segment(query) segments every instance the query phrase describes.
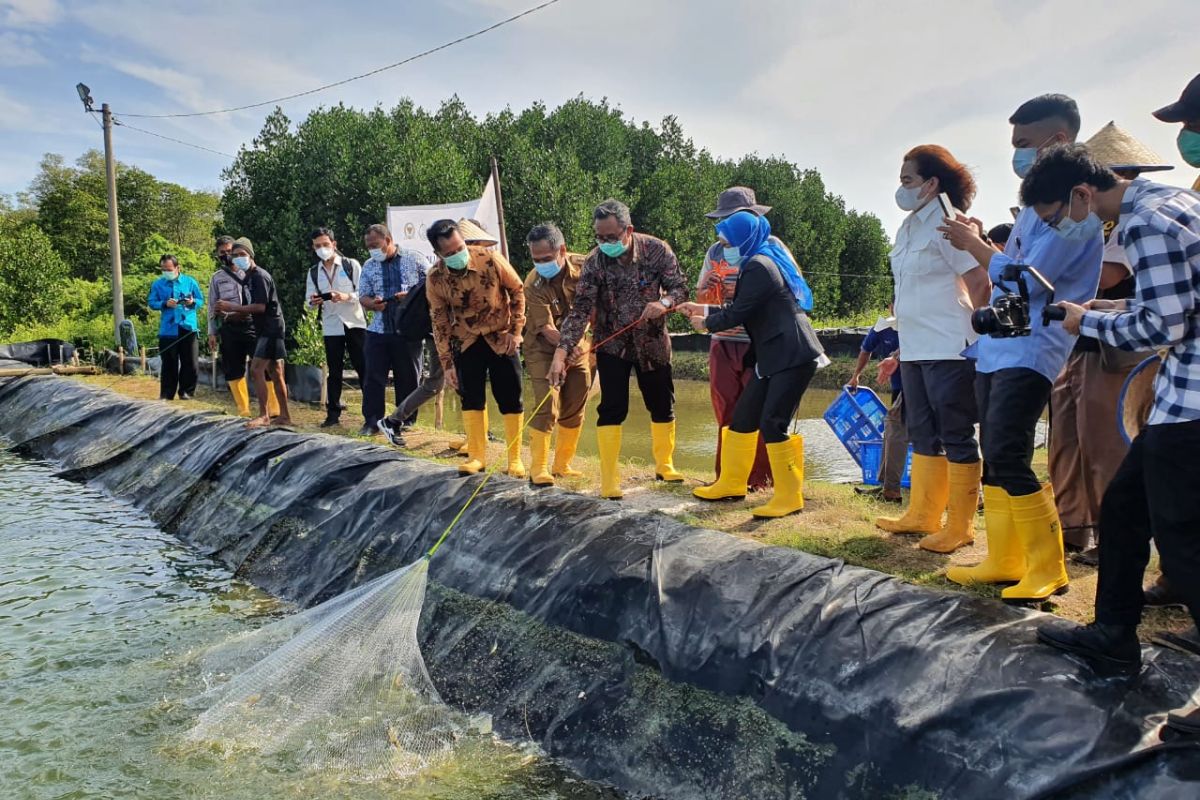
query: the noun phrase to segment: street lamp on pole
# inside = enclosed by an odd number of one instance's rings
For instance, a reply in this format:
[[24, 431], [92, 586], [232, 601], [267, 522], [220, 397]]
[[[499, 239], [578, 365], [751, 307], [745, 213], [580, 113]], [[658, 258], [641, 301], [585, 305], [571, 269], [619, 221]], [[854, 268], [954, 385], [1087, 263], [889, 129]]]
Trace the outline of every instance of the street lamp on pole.
[[[106, 102], [102, 107], [102, 114], [109, 228], [109, 240], [111, 257], [113, 310], [114, 322], [114, 342], [119, 346], [121, 342], [120, 326], [124, 319], [122, 270], [116, 184], [115, 165], [112, 142], [113, 119], [109, 107]], [[91, 96], [90, 89], [84, 83], [78, 83], [76, 88], [86, 113], [94, 113], [94, 101]]]

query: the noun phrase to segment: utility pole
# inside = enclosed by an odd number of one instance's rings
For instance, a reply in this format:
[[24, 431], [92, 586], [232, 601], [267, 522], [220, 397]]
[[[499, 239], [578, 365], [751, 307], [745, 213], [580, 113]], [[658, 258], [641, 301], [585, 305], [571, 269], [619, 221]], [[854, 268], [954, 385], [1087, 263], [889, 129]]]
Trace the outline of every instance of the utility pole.
[[115, 342], [120, 343], [121, 339], [120, 326], [124, 319], [123, 300], [123, 285], [117, 200], [115, 164], [112, 142], [112, 116], [108, 103], [103, 103], [102, 108], [103, 130], [106, 175], [110, 249], [111, 253], [112, 290]]
[[[112, 142], [113, 118], [109, 107], [107, 103], [101, 105], [106, 176], [109, 229], [109, 239], [111, 258], [114, 327], [114, 340], [116, 347], [121, 345], [121, 324], [124, 320], [122, 267], [120, 251], [120, 241], [117, 199], [115, 164]], [[80, 83], [75, 86], [86, 113], [95, 113], [94, 101], [86, 84]]]

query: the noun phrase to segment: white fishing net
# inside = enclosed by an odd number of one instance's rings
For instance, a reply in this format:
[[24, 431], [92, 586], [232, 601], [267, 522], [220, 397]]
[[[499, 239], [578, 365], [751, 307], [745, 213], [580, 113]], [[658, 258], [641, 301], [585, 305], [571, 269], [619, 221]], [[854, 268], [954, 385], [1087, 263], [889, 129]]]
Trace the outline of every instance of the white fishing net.
[[187, 737], [229, 753], [244, 749], [289, 758], [308, 768], [336, 772], [345, 780], [362, 781], [408, 777], [449, 757], [462, 726], [460, 717], [442, 702], [427, 672], [417, 643], [417, 630], [426, 588], [429, 561], [425, 559], [383, 576], [310, 609], [268, 625], [211, 650], [199, 658], [210, 687], [204, 699], [211, 702]]

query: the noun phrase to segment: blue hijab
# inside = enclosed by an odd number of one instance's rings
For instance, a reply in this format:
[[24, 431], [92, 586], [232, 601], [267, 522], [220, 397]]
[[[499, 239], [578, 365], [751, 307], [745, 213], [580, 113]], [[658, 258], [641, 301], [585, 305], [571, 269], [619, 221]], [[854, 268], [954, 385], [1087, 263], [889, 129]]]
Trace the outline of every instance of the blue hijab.
[[765, 256], [777, 265], [784, 279], [801, 309], [810, 313], [813, 306], [812, 292], [787, 249], [777, 240], [772, 240], [770, 223], [766, 218], [747, 211], [740, 211], [716, 224], [716, 232], [732, 246], [738, 247], [744, 264], [756, 255]]

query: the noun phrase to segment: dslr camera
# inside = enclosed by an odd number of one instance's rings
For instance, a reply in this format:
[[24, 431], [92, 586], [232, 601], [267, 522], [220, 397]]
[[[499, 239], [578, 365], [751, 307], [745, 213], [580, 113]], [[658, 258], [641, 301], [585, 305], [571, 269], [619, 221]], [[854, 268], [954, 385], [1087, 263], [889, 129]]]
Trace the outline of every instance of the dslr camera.
[[[1030, 300], [1029, 290], [1024, 278], [1025, 273], [1030, 276], [1049, 293], [1040, 319], [1043, 326], [1048, 326], [1051, 320], [1060, 321], [1066, 318], [1064, 309], [1054, 305], [1054, 286], [1032, 266], [1018, 263], [1006, 266], [997, 285], [1003, 292], [991, 305], [975, 310], [971, 318], [972, 327], [979, 334], [1001, 339], [1031, 335]], [[1008, 285], [1011, 281], [1018, 288], [1015, 293]]]

